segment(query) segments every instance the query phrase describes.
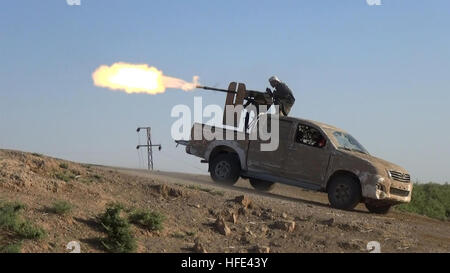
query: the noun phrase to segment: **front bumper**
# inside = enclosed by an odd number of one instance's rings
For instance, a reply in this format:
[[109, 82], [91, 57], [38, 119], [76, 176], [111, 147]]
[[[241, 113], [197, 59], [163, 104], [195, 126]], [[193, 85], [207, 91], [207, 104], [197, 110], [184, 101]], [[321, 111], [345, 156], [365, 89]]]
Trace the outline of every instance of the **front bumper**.
[[374, 175], [370, 178], [368, 178], [365, 184], [362, 180], [362, 191], [363, 197], [386, 202], [387, 203], [407, 203], [411, 201], [411, 197], [413, 186], [412, 182], [402, 182], [396, 181], [391, 178], [379, 175]]

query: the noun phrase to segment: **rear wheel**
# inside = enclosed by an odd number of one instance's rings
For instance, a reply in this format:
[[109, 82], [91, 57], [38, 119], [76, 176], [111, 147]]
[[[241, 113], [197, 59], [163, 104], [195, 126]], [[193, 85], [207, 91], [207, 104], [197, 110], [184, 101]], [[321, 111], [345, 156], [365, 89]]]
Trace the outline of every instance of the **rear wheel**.
[[359, 182], [354, 178], [350, 176], [339, 176], [332, 179], [328, 187], [328, 198], [331, 205], [334, 208], [346, 210], [352, 210], [361, 200], [361, 188]]
[[393, 205], [389, 204], [378, 205], [374, 203], [370, 202], [366, 202], [365, 205], [369, 212], [379, 214], [387, 214], [392, 206]]
[[252, 178], [250, 178], [249, 181], [253, 188], [260, 191], [269, 191], [273, 189], [275, 183], [273, 182], [263, 180]]
[[237, 181], [239, 177], [240, 173], [240, 167], [239, 160], [237, 156], [233, 154], [225, 153], [227, 154], [220, 154], [213, 158], [210, 164], [210, 174], [213, 180], [216, 182], [228, 185], [234, 185]]

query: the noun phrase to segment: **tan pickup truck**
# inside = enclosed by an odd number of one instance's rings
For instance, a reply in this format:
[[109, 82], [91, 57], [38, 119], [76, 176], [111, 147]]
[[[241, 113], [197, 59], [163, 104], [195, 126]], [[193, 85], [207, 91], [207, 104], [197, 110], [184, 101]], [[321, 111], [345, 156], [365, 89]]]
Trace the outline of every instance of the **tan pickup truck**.
[[[387, 213], [392, 205], [409, 202], [411, 198], [412, 186], [408, 172], [402, 167], [373, 156], [354, 138], [346, 132], [338, 128], [318, 122], [296, 118], [279, 116], [279, 142], [278, 149], [271, 151], [260, 151], [260, 140], [249, 140], [248, 133], [232, 131], [236, 138], [246, 140], [206, 140], [212, 138], [204, 137], [199, 140], [194, 140], [193, 136], [196, 130], [203, 130], [206, 126], [209, 131], [215, 132], [228, 130], [196, 123], [192, 128], [190, 141], [176, 141], [186, 146], [186, 153], [201, 157], [203, 163], [209, 163], [209, 171], [213, 180], [217, 182], [233, 185], [241, 177], [248, 180], [255, 189], [265, 191], [271, 190], [275, 183], [282, 183], [319, 191], [327, 192], [331, 206], [339, 209], [352, 210], [359, 202], [364, 202], [368, 210], [375, 213]], [[257, 128], [257, 120], [250, 129]]]

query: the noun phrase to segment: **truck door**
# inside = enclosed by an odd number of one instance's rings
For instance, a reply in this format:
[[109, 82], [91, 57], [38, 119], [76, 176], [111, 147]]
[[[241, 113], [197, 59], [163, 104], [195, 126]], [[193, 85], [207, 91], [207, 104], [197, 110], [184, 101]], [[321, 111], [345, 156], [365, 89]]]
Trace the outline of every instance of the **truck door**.
[[323, 133], [318, 129], [312, 126], [300, 123], [295, 126], [295, 132], [288, 148], [288, 160], [286, 161], [285, 168], [286, 173], [290, 179], [318, 185], [323, 185], [331, 154], [330, 149], [331, 144]]
[[[287, 158], [288, 146], [290, 140], [293, 133], [293, 121], [285, 120], [280, 117], [279, 122], [279, 142], [278, 149], [271, 151], [261, 151], [261, 143], [269, 143], [271, 140], [265, 141], [259, 140], [250, 140], [249, 145], [247, 158], [247, 162], [248, 170], [251, 171], [268, 173], [274, 175], [280, 175], [284, 164]], [[270, 123], [270, 118], [267, 118], [267, 126], [269, 126], [269, 130], [265, 132], [271, 132]], [[257, 130], [258, 126], [264, 126], [262, 121], [261, 124], [257, 124], [257, 126], [254, 126], [253, 130]]]

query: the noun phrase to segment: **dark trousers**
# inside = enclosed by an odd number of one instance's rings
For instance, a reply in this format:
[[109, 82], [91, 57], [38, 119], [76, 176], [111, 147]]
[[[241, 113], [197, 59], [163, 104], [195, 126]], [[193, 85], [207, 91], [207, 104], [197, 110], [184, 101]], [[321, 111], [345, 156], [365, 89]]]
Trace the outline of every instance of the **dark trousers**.
[[289, 113], [295, 102], [289, 99], [280, 99], [279, 101], [278, 99], [279, 105], [279, 109], [280, 115], [287, 116], [288, 116]]

